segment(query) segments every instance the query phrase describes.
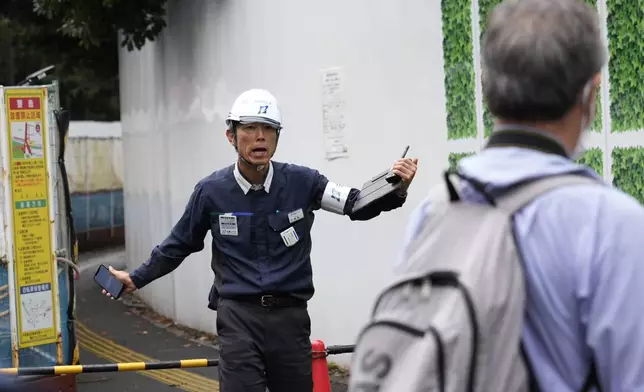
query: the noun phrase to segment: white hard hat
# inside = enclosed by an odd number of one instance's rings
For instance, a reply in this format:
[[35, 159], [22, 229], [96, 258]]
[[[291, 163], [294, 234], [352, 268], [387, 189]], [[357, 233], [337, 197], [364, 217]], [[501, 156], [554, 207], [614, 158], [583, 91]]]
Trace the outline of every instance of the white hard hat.
[[258, 122], [267, 124], [272, 126], [279, 130], [282, 122], [280, 110], [276, 98], [270, 92], [260, 89], [252, 89], [244, 92], [236, 99], [225, 122], [230, 126], [232, 121], [237, 121], [243, 124]]

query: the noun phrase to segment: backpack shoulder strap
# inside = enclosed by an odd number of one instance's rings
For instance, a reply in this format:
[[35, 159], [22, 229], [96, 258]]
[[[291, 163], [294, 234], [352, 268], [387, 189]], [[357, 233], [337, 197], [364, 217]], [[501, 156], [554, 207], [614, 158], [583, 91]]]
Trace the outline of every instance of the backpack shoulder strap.
[[512, 215], [526, 205], [539, 196], [555, 189], [566, 186], [594, 184], [599, 185], [605, 184], [600, 180], [581, 173], [570, 173], [566, 174], [548, 176], [526, 181], [515, 186], [503, 195], [496, 199], [497, 206]]

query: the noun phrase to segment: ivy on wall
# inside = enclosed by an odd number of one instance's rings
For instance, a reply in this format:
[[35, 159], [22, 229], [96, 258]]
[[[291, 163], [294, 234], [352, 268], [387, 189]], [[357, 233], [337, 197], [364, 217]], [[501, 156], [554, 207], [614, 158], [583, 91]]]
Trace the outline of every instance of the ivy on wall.
[[447, 121], [448, 139], [463, 139], [476, 137], [475, 83], [473, 60], [473, 47], [471, 33], [471, 0], [441, 0], [442, 16], [443, 50], [445, 73], [445, 85], [447, 109]]
[[613, 185], [634, 197], [640, 202], [644, 204], [644, 177], [643, 173], [644, 163], [644, 147], [630, 147], [626, 148], [614, 148], [612, 152], [612, 161]]
[[[478, 0], [479, 8], [479, 22], [481, 46], [482, 46], [482, 40], [487, 24], [487, 19], [489, 14], [495, 6], [499, 4], [503, 0]], [[494, 120], [492, 115], [489, 111], [484, 99], [482, 103], [483, 114], [484, 134], [486, 137], [490, 135], [493, 129]]]
[[603, 126], [602, 108], [601, 93], [601, 87], [598, 87], [597, 91], [596, 100], [596, 104], [595, 117], [590, 129], [592, 131], [601, 133]]
[[599, 148], [590, 148], [576, 161], [579, 163], [588, 166], [594, 170], [599, 176], [603, 177], [603, 151]]
[[641, 40], [644, 36], [644, 2], [640, 0], [607, 0], [607, 25], [610, 53], [609, 70], [610, 84], [612, 132], [618, 132], [631, 131], [644, 129], [644, 83], [642, 83], [644, 71], [644, 44]]
[[459, 161], [464, 158], [475, 154], [475, 152], [468, 152], [464, 153], [450, 153], [448, 157], [449, 168], [452, 169], [456, 169]]
[[[482, 40], [487, 23], [488, 16], [495, 6], [502, 2], [502, 0], [478, 0], [479, 10], [479, 16], [480, 38]], [[597, 94], [595, 116], [593, 123], [591, 125], [591, 131], [597, 132], [601, 132], [603, 124], [602, 123], [602, 110], [601, 106], [602, 104], [600, 95], [602, 91], [598, 90]], [[485, 102], [482, 103], [483, 113], [484, 132], [486, 137], [491, 134], [493, 127], [493, 118]], [[596, 7], [596, 0], [584, 0], [589, 4]]]

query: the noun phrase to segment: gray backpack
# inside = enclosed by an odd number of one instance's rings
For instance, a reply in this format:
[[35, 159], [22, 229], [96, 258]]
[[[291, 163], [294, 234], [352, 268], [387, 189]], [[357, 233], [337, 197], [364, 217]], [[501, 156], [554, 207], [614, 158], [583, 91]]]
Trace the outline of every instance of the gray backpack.
[[[373, 308], [371, 320], [360, 334], [352, 360], [349, 392], [513, 392], [537, 390], [522, 351], [521, 339], [525, 295], [521, 256], [515, 242], [512, 215], [538, 196], [559, 187], [593, 183], [600, 184], [598, 180], [581, 175], [569, 174], [539, 179], [517, 186], [495, 200], [488, 196], [489, 204], [462, 202], [456, 190], [460, 185], [446, 172], [445, 183], [430, 192], [431, 213], [419, 230], [397, 270], [393, 280], [378, 297]], [[596, 377], [592, 369], [584, 390], [596, 384]], [[483, 190], [475, 182], [468, 180], [476, 188]]]

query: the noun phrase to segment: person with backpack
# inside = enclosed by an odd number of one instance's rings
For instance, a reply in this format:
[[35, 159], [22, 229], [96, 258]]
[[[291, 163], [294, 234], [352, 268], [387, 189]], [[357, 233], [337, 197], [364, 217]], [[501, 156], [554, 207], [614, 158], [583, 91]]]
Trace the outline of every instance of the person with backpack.
[[583, 140], [593, 119], [601, 72], [607, 61], [607, 52], [596, 11], [581, 0], [505, 0], [490, 13], [482, 44], [482, 81], [485, 103], [496, 119], [494, 131], [479, 154], [461, 160], [456, 170], [449, 171], [412, 215], [402, 255], [396, 266], [393, 280], [376, 299], [370, 320], [358, 337], [352, 361], [349, 391], [402, 391], [497, 392], [534, 391], [565, 392], [599, 390], [615, 392], [644, 391], [644, 314], [641, 303], [644, 271], [640, 234], [644, 232], [644, 208], [632, 197], [602, 181], [592, 169], [574, 162], [583, 150]]

